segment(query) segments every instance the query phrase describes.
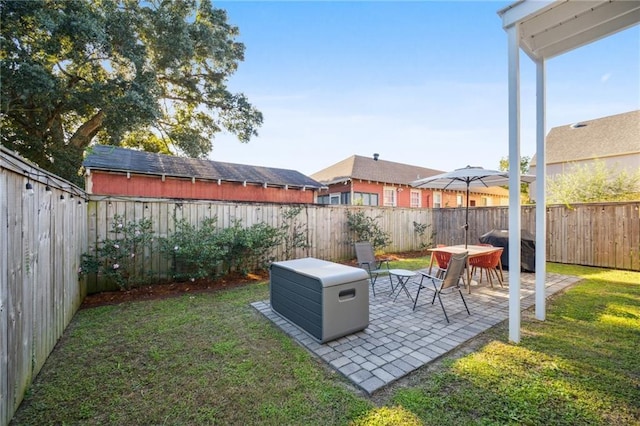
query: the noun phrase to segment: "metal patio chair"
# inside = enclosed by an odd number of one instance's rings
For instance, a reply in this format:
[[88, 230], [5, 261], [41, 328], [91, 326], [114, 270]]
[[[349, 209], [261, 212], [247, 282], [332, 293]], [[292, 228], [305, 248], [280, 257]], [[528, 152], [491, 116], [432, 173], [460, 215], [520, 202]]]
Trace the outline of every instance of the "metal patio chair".
[[413, 311], [416, 308], [421, 289], [428, 288], [424, 280], [431, 281], [435, 293], [432, 300], [433, 305], [437, 296], [447, 321], [450, 322], [440, 295], [445, 291], [450, 289], [452, 294], [457, 290], [469, 315], [471, 315], [460, 288], [460, 281], [467, 262], [468, 253], [459, 254], [453, 254], [450, 260], [444, 276], [440, 278], [421, 272], [422, 276], [414, 304]]
[[[355, 247], [358, 267], [365, 269], [369, 274], [374, 297], [375, 295], [375, 284], [379, 275], [389, 273], [389, 266], [388, 259], [376, 259], [376, 257], [372, 246], [370, 242], [366, 241], [364, 242], [356, 242]], [[393, 291], [393, 283], [391, 283], [391, 288]]]

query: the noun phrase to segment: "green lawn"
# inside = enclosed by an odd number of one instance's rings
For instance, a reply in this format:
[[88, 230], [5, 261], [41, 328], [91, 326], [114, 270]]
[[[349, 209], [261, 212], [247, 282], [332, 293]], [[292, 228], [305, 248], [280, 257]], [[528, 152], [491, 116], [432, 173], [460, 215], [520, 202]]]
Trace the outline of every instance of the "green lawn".
[[[508, 343], [506, 325], [501, 325], [479, 337], [472, 352], [456, 355], [424, 368], [370, 398], [354, 389], [348, 382], [305, 351], [250, 307], [248, 303], [269, 298], [266, 282], [213, 293], [194, 294], [170, 299], [129, 303], [82, 310], [78, 312], [26, 396], [12, 423], [17, 425], [70, 424], [152, 424], [185, 425], [215, 424], [326, 425], [368, 424], [485, 425], [640, 425], [640, 273], [549, 264], [548, 271], [579, 275], [585, 280], [549, 302], [546, 322], [538, 322], [527, 313], [522, 320], [522, 342], [517, 345]], [[428, 266], [428, 260], [399, 261], [395, 266], [414, 270]]]

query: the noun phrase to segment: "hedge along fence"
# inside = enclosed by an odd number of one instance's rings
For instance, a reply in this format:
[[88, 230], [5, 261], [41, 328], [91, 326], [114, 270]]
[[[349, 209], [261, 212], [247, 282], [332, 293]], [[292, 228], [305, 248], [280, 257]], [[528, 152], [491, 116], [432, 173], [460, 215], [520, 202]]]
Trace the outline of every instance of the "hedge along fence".
[[[206, 219], [215, 219], [218, 229], [228, 228], [238, 221], [246, 228], [261, 222], [279, 229], [287, 221], [285, 214], [295, 208], [300, 208], [299, 214], [293, 219], [304, 234], [305, 245], [286, 254], [284, 245], [275, 248], [271, 256], [275, 261], [289, 258], [310, 257], [336, 261], [354, 258], [353, 237], [347, 224], [347, 212], [361, 212], [374, 219], [381, 229], [390, 236], [391, 244], [384, 249], [390, 253], [421, 250], [426, 245], [444, 244], [451, 245], [464, 243], [465, 210], [460, 208], [424, 209], [321, 205], [286, 205], [200, 201], [191, 202], [174, 200], [92, 197], [88, 211], [89, 246], [95, 247], [98, 242], [108, 238], [114, 217], [119, 216], [128, 222], [150, 219], [155, 237], [170, 237], [175, 231], [177, 222], [182, 219], [197, 227]], [[587, 204], [569, 206], [551, 206], [547, 208], [547, 261], [633, 270], [640, 270], [640, 216], [638, 212], [639, 202]], [[470, 207], [469, 212], [469, 243], [476, 244], [481, 235], [491, 230], [508, 228], [508, 207]], [[175, 265], [172, 259], [160, 253], [157, 245], [153, 245], [144, 255], [137, 259], [136, 274], [141, 281], [153, 282], [172, 279]], [[523, 229], [535, 234], [535, 206], [523, 206], [521, 223]], [[89, 293], [112, 289], [112, 285], [104, 281], [89, 280]], [[417, 231], [415, 224], [425, 225], [426, 230], [421, 236]]]
[[[361, 212], [375, 220], [381, 229], [390, 234], [392, 243], [384, 249], [388, 252], [414, 251], [421, 247], [431, 227], [431, 214], [429, 210], [402, 208], [356, 207], [315, 205], [291, 205], [252, 203], [233, 203], [209, 201], [185, 201], [92, 196], [88, 206], [88, 218], [89, 246], [93, 250], [104, 240], [113, 238], [112, 231], [114, 217], [124, 222], [138, 222], [144, 219], [151, 219], [153, 233], [156, 238], [166, 238], [175, 233], [177, 224], [183, 220], [197, 227], [207, 219], [213, 220], [219, 229], [229, 228], [238, 222], [245, 228], [262, 223], [278, 229], [288, 225], [289, 233], [304, 233], [304, 247], [288, 248], [284, 243], [274, 249], [270, 256], [275, 260], [284, 260], [288, 258], [311, 257], [330, 260], [350, 259], [354, 257], [353, 238], [347, 224], [347, 211]], [[176, 271], [174, 260], [160, 252], [159, 244], [153, 244], [144, 254], [136, 259], [135, 272], [138, 280], [151, 282], [169, 280]], [[88, 280], [88, 293], [113, 289], [113, 283], [93, 277]], [[422, 235], [416, 232], [414, 222], [425, 225], [428, 231]], [[300, 211], [295, 217], [287, 217], [295, 209]]]

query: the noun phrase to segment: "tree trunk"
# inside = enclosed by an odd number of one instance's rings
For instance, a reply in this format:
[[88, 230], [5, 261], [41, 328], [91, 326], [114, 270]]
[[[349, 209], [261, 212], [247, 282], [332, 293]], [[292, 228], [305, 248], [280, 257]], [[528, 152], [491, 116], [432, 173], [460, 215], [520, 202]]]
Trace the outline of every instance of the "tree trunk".
[[84, 150], [88, 146], [90, 142], [101, 128], [105, 117], [105, 113], [101, 110], [79, 127], [77, 131], [73, 134], [69, 141], [69, 145]]
[[101, 129], [105, 114], [101, 110], [90, 119], [79, 127], [77, 131], [72, 135], [68, 142], [64, 142], [64, 137], [56, 132], [52, 132], [53, 140], [53, 146], [50, 152], [53, 158], [53, 162], [48, 169], [52, 172], [69, 181], [81, 187], [84, 187], [84, 179], [79, 173], [80, 166], [82, 163], [84, 151], [98, 131]]

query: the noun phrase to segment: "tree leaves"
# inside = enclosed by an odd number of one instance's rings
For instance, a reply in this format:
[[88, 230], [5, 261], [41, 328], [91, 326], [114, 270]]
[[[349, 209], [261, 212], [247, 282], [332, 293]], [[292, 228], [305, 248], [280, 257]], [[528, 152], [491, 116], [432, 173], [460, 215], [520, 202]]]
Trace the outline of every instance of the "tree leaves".
[[262, 123], [262, 114], [252, 106], [243, 94], [233, 94], [227, 90], [226, 81], [244, 58], [244, 45], [236, 41], [239, 30], [228, 23], [225, 11], [213, 8], [210, 0], [142, 1], [133, 0], [17, 1], [0, 0], [2, 19], [0, 60], [1, 85], [0, 120], [3, 130], [0, 137], [3, 144], [42, 166], [80, 184], [78, 174], [84, 149], [96, 139], [101, 143], [130, 146], [203, 158], [212, 150], [214, 136], [223, 129], [235, 134], [241, 142], [248, 142]]
[[551, 204], [567, 204], [583, 202], [603, 202], [636, 200], [640, 199], [640, 171], [630, 173], [622, 167], [607, 166], [603, 160], [596, 160], [590, 163], [574, 164], [565, 172], [547, 180], [547, 202]]

